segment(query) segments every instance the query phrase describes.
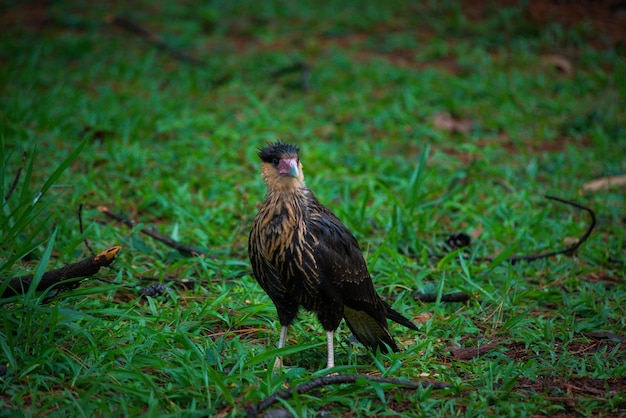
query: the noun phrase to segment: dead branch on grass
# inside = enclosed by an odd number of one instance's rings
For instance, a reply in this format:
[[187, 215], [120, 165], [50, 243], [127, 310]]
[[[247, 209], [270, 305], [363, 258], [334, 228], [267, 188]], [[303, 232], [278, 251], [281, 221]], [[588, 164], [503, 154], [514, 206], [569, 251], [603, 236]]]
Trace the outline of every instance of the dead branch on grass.
[[[78, 211], [79, 231], [82, 236], [84, 232], [82, 217], [83, 204], [81, 202], [79, 205]], [[90, 244], [90, 243], [87, 237], [85, 237], [84, 240], [85, 245], [89, 251], [92, 255], [96, 255], [93, 249]]]
[[107, 23], [116, 25], [133, 34], [136, 35], [162, 51], [166, 52], [176, 59], [196, 66], [205, 66], [204, 62], [185, 53], [178, 50], [167, 43], [157, 35], [149, 31], [128, 18], [117, 15], [108, 14], [105, 19]]
[[24, 151], [22, 156], [22, 160], [20, 165], [17, 170], [13, 181], [5, 197], [5, 202], [8, 201], [17, 186], [17, 184], [21, 175], [22, 169], [24, 168], [27, 156], [27, 155], [26, 151]]
[[[591, 218], [591, 222], [582, 237], [572, 244], [565, 248], [546, 252], [538, 254], [515, 256], [510, 257], [506, 260], [513, 264], [520, 261], [525, 261], [529, 262], [547, 258], [562, 254], [571, 255], [587, 240], [595, 227], [596, 223], [596, 219], [595, 212], [590, 208], [581, 204], [565, 199], [559, 197], [546, 195], [545, 198], [573, 206], [588, 213]], [[492, 259], [485, 259], [485, 261], [492, 261]]]
[[[158, 232], [153, 228], [143, 228], [139, 231], [179, 251], [181, 254], [189, 256], [206, 256], [206, 252], [201, 250], [190, 247], [176, 241]], [[132, 229], [136, 225], [134, 221], [110, 210], [104, 206], [99, 206], [98, 210], [102, 213], [122, 223]]]
[[[569, 205], [575, 207], [588, 213], [591, 219], [589, 226], [583, 235], [572, 244], [564, 248], [537, 254], [523, 255], [514, 255], [505, 259], [512, 264], [522, 261], [530, 262], [551, 257], [562, 254], [572, 255], [589, 237], [596, 225], [596, 219], [595, 212], [590, 208], [582, 204], [558, 197], [546, 195], [545, 198]], [[472, 257], [471, 259], [479, 262], [483, 261], [492, 262], [496, 257]], [[457, 237], [461, 235], [467, 241], [464, 247], [469, 247], [470, 243], [470, 238], [465, 234], [456, 234], [450, 237]], [[429, 258], [440, 259], [444, 258], [446, 254], [429, 254]], [[462, 247], [454, 247], [453, 249]]]
[[280, 399], [288, 399], [292, 397], [294, 393], [301, 394], [308, 392], [316, 388], [336, 384], [355, 384], [357, 380], [362, 379], [378, 383], [391, 384], [416, 389], [422, 388], [441, 389], [445, 389], [450, 388], [450, 385], [442, 382], [420, 381], [414, 381], [357, 374], [355, 375], [333, 375], [320, 377], [312, 379], [293, 388], [290, 388], [276, 392], [263, 400], [258, 404], [248, 409], [247, 418], [257, 417], [259, 413], [266, 409]]
[[311, 65], [303, 61], [299, 61], [292, 64], [280, 68], [276, 70], [271, 73], [271, 77], [276, 80], [286, 75], [295, 73], [299, 75], [299, 81], [298, 86], [303, 92], [307, 92], [310, 88], [311, 70], [312, 69]]
[[[78, 262], [69, 264], [57, 269], [45, 272], [37, 285], [36, 291], [43, 291], [54, 286], [60, 291], [72, 289], [78, 287], [80, 280], [65, 282], [71, 279], [81, 279], [96, 274], [101, 267], [109, 266], [122, 247], [114, 246], [94, 256], [82, 260]], [[33, 274], [10, 279], [8, 284], [0, 296], [0, 298], [4, 298], [20, 294], [26, 293], [33, 282], [34, 276]]]
[[[442, 294], [440, 300], [442, 302], [465, 302], [471, 299], [471, 296], [463, 292], [453, 292], [455, 293]], [[414, 293], [412, 295], [415, 300], [422, 302], [429, 303], [436, 302], [438, 294], [434, 293]]]

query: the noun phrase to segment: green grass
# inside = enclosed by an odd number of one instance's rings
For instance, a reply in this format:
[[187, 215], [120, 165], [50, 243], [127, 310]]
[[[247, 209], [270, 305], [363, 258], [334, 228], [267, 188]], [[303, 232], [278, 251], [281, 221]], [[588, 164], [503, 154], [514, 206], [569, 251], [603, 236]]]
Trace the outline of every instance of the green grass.
[[[247, 236], [264, 193], [255, 150], [267, 141], [280, 139], [300, 144], [307, 183], [359, 239], [379, 293], [408, 317], [431, 313], [417, 333], [393, 326], [392, 331], [404, 351], [377, 356], [348, 341], [349, 331], [340, 327], [336, 353], [337, 371], [418, 379], [424, 376], [452, 384], [450, 391], [410, 390], [369, 382], [325, 387], [278, 404], [298, 416], [311, 416], [324, 408], [334, 415], [486, 416], [615, 416], [626, 413], [624, 341], [594, 338], [596, 332], [610, 332], [626, 338], [624, 188], [583, 193], [585, 182], [626, 172], [626, 73], [622, 44], [612, 43], [586, 20], [572, 26], [532, 23], [521, 7], [487, 6], [481, 19], [472, 18], [455, 2], [423, 2], [422, 6], [399, 0], [391, 2], [328, 2], [322, 8], [311, 2], [156, 2], [85, 6], [78, 2], [0, 6], [0, 88], [1, 186], [3, 207], [0, 217], [0, 278], [53, 269], [89, 256], [85, 237], [98, 252], [117, 244], [123, 247], [115, 263], [78, 287], [51, 300], [34, 292], [0, 301], [0, 360], [8, 369], [0, 379], [0, 416], [238, 416], [271, 393], [316, 377], [326, 362], [323, 332], [313, 316], [303, 313], [291, 329], [288, 348], [276, 351], [279, 329], [274, 306], [248, 273]], [[599, 225], [574, 257], [563, 255], [530, 263], [478, 262], [451, 256], [439, 261], [429, 258], [452, 232], [474, 234], [473, 256], [537, 253], [564, 246], [564, 238], [581, 236], [589, 221], [585, 213], [542, 197], [548, 193], [593, 207]], [[198, 67], [179, 61], [104, 19], [110, 13], [125, 15], [206, 64]], [[139, 232], [146, 225], [183, 243], [207, 251], [206, 257], [186, 257]], [[419, 303], [411, 295], [417, 292], [446, 293], [463, 291], [475, 296], [471, 303]], [[310, 90], [302, 92], [298, 73], [272, 79], [272, 72], [302, 59], [312, 65]], [[444, 111], [473, 123], [467, 133], [437, 129], [432, 120]], [[467, 361], [453, 357], [449, 349], [473, 347], [497, 341], [497, 349]], [[109, 220], [96, 209], [100, 204], [140, 222], [132, 230]], [[165, 282], [171, 287], [165, 296], [143, 299], [137, 291], [153, 281]], [[575, 71], [563, 75], [545, 57], [567, 57]], [[280, 376], [267, 370], [281, 351], [290, 369]], [[25, 151], [27, 157], [15, 189], [11, 189]], [[81, 234], [77, 210], [81, 203], [84, 230]]]

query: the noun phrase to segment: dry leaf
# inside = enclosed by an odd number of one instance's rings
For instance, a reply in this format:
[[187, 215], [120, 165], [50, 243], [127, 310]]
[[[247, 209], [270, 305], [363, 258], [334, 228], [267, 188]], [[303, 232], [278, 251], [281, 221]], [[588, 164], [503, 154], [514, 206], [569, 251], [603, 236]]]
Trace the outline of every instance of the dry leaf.
[[583, 191], [588, 192], [593, 192], [601, 190], [607, 190], [616, 187], [626, 187], [626, 175], [620, 175], [618, 176], [611, 176], [605, 177], [588, 182], [583, 185]]
[[473, 123], [471, 120], [455, 119], [453, 116], [446, 112], [443, 112], [436, 115], [433, 119], [433, 124], [436, 129], [452, 132], [465, 133], [469, 133], [473, 127]]
[[543, 57], [543, 62], [548, 65], [554, 68], [558, 71], [568, 76], [574, 74], [574, 69], [572, 64], [570, 60], [560, 55], [550, 55]]
[[423, 314], [419, 314], [413, 317], [414, 322], [418, 324], [423, 324], [425, 323], [432, 318], [432, 313], [421, 313]]
[[484, 229], [482, 226], [478, 226], [472, 230], [471, 234], [470, 234], [473, 239], [476, 239], [480, 237], [484, 231]]

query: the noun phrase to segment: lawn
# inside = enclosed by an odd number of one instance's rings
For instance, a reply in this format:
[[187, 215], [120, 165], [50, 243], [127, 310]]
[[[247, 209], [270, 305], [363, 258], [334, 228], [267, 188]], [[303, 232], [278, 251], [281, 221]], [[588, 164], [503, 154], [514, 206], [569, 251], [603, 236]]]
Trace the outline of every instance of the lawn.
[[[0, 142], [1, 146], [0, 295], [11, 278], [31, 274], [38, 283], [44, 273], [120, 246], [113, 262], [78, 283], [0, 298], [0, 416], [243, 416], [256, 411], [267, 416], [623, 416], [626, 412], [626, 76], [624, 11], [606, 2], [508, 2], [310, 1], [106, 2], [90, 4], [70, 0], [55, 2], [0, 2]], [[276, 350], [280, 328], [274, 306], [252, 276], [247, 254], [248, 232], [265, 195], [257, 149], [278, 139], [299, 145], [308, 187], [345, 223], [359, 241], [379, 295], [419, 326], [419, 333], [390, 324], [402, 351], [390, 354], [372, 353], [353, 341], [345, 325], [336, 334], [336, 377], [327, 377], [324, 333], [314, 316], [303, 311], [290, 332], [286, 349]], [[273, 393], [318, 381], [325, 384], [258, 407]], [[445, 243], [456, 235], [472, 239], [469, 247], [454, 249]], [[281, 374], [270, 370], [276, 356], [284, 353], [286, 368]], [[447, 295], [458, 293], [468, 300], [447, 302]]]

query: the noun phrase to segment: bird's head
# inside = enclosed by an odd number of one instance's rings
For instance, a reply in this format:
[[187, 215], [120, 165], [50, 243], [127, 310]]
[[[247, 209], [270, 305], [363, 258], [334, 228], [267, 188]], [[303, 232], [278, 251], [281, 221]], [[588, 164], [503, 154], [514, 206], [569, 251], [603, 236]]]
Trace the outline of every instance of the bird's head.
[[299, 150], [296, 146], [280, 142], [276, 142], [267, 145], [259, 150], [258, 155], [262, 161], [262, 172], [263, 178], [269, 190], [288, 190], [298, 188], [304, 186], [304, 178], [299, 157]]

